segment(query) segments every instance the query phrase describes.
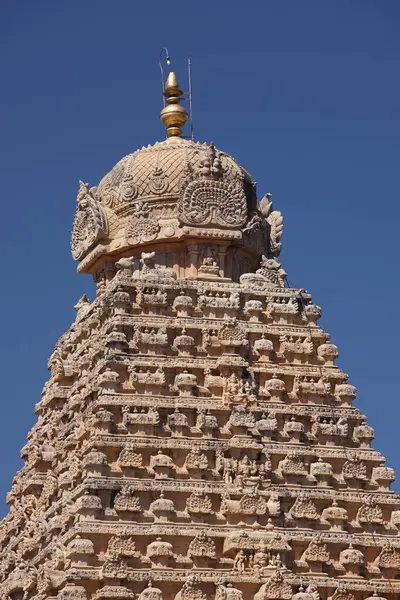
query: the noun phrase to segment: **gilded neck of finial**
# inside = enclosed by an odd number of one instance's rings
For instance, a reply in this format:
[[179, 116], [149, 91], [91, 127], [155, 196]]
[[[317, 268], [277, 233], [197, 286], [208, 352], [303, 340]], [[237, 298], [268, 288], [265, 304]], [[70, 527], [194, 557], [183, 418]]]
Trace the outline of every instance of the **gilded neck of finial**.
[[164, 94], [166, 98], [166, 105], [160, 114], [160, 118], [166, 129], [167, 137], [178, 136], [182, 135], [182, 128], [187, 121], [188, 117], [187, 111], [180, 104], [180, 100], [183, 94], [179, 87], [177, 76], [174, 72], [170, 72], [165, 83]]

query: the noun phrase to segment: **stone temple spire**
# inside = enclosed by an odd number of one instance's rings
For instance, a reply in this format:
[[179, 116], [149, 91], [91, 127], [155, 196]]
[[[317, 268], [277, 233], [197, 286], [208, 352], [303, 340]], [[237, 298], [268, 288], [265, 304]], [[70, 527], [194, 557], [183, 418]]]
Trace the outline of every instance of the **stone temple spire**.
[[228, 154], [213, 146], [178, 137], [187, 115], [178, 103], [181, 93], [174, 75], [169, 75], [166, 87], [168, 103], [162, 117], [171, 138], [127, 155], [94, 187], [80, 182], [70, 248], [80, 273], [92, 274], [97, 286], [96, 298], [77, 300], [75, 322], [59, 339], [49, 360], [50, 377], [34, 410], [38, 418], [21, 453], [24, 462], [7, 497], [10, 509], [0, 525], [0, 600], [397, 600], [400, 593], [400, 498], [389, 488], [395, 476], [382, 455], [371, 447], [375, 432], [354, 404], [356, 389], [335, 362], [339, 351], [318, 323], [321, 311], [307, 291], [288, 287], [280, 258], [283, 219], [268, 193], [258, 202], [254, 179]]
[[166, 128], [167, 137], [178, 136], [182, 134], [182, 128], [188, 120], [188, 114], [184, 107], [180, 105], [180, 99], [183, 95], [183, 93], [179, 88], [178, 80], [176, 75], [174, 72], [170, 72], [166, 80], [164, 94], [166, 98], [166, 105], [161, 112], [160, 117], [162, 122]]

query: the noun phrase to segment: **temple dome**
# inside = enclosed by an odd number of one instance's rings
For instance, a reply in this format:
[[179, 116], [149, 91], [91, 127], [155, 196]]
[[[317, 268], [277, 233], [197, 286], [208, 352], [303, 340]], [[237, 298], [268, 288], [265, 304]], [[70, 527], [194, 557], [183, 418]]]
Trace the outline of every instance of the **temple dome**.
[[184, 240], [191, 237], [221, 240], [247, 245], [245, 238], [253, 234], [250, 245], [260, 255], [265, 247], [265, 235], [256, 196], [256, 186], [250, 175], [227, 153], [217, 150], [213, 144], [195, 142], [178, 137], [171, 137], [163, 141], [139, 150], [122, 158], [100, 182], [98, 186], [90, 188], [88, 184], [80, 183], [71, 244], [73, 257], [80, 262], [79, 270], [83, 272], [93, 272], [93, 265], [106, 255], [126, 256], [130, 248]]
[[206, 170], [205, 161], [210, 160], [211, 151], [215, 154], [215, 160], [221, 161], [222, 174], [227, 177], [236, 178], [240, 180], [245, 178], [251, 183], [251, 177], [231, 156], [214, 148], [213, 144], [196, 142], [178, 137], [172, 137], [136, 151], [122, 158], [101, 181], [98, 186], [96, 195], [101, 202], [118, 214], [123, 213], [127, 210], [132, 201], [147, 201], [156, 202], [161, 198], [172, 198], [176, 200], [186, 179], [192, 174]]

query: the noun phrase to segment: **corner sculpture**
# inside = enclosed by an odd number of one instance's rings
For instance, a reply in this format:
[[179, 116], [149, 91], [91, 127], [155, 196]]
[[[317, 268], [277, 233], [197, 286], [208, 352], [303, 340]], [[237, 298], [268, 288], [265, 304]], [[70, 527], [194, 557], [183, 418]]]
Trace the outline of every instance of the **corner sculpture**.
[[210, 144], [196, 143], [180, 137], [187, 115], [179, 103], [181, 94], [175, 74], [169, 75], [166, 86], [167, 103], [161, 117], [167, 129], [167, 139], [125, 156], [95, 188], [80, 182], [70, 248], [79, 272], [93, 275], [98, 293], [91, 303], [85, 295], [76, 303], [76, 321], [58, 341], [49, 362], [50, 378], [35, 409], [38, 418], [21, 453], [24, 462], [6, 499], [11, 509], [0, 525], [0, 600], [380, 600], [396, 600], [400, 592], [400, 498], [389, 489], [395, 475], [381, 454], [370, 447], [375, 433], [354, 403], [356, 389], [335, 363], [339, 350], [317, 323], [322, 311], [304, 290], [288, 288], [280, 257], [283, 220], [267, 193], [258, 203], [254, 179], [230, 156]]

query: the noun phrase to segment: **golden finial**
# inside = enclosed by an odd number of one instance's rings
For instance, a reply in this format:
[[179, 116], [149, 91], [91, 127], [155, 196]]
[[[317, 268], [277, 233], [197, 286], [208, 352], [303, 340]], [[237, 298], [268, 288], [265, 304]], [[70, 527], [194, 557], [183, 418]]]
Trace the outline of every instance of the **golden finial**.
[[160, 118], [166, 129], [167, 137], [176, 136], [180, 136], [182, 133], [182, 128], [188, 120], [188, 114], [184, 107], [180, 105], [180, 99], [184, 93], [179, 88], [177, 77], [174, 72], [170, 72], [167, 78], [164, 89], [164, 95], [166, 98], [166, 105], [160, 113]]

